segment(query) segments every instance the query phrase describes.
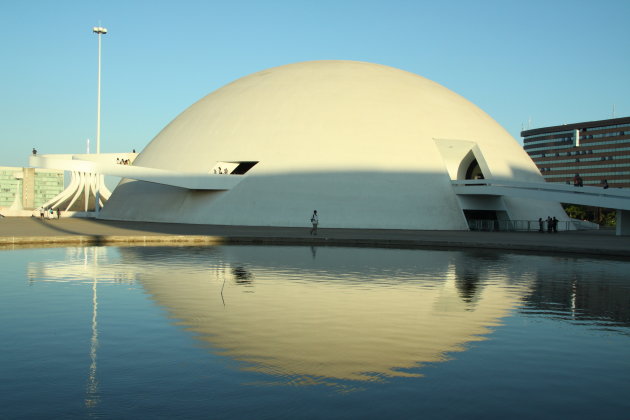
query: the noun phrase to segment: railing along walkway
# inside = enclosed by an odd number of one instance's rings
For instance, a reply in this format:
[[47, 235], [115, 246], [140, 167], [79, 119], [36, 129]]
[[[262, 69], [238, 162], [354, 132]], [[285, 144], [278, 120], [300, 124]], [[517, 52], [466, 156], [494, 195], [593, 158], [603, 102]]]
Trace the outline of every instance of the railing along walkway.
[[[530, 231], [540, 231], [540, 225], [538, 220], [498, 220], [476, 219], [474, 220], [468, 220], [468, 224], [471, 231], [521, 231], [525, 232]], [[582, 223], [579, 221], [558, 221], [556, 227], [557, 231], [582, 230], [594, 230], [599, 229], [597, 225], [590, 223]], [[542, 230], [548, 233], [548, 224], [546, 220], [543, 220]]]

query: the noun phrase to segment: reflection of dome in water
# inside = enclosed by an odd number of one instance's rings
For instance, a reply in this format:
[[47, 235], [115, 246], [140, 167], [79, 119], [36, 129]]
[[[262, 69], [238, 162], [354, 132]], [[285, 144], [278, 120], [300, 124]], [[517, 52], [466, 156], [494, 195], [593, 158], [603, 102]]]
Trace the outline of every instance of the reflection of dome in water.
[[[184, 326], [225, 355], [248, 364], [250, 369], [277, 376], [294, 378], [298, 381], [371, 380], [381, 377], [411, 375], [404, 371], [426, 363], [444, 361], [447, 353], [463, 350], [468, 342], [480, 340], [516, 305], [526, 290], [521, 287], [506, 288], [504, 284], [491, 283], [477, 289], [474, 304], [464, 301], [458, 291], [456, 266], [462, 262], [453, 260], [453, 253], [427, 251], [409, 256], [412, 251], [357, 249], [339, 251], [333, 248], [318, 248], [316, 267], [340, 267], [333, 270], [314, 270], [308, 248], [278, 251], [240, 247], [229, 249], [231, 261], [248, 261], [247, 266], [231, 265], [209, 267], [203, 272], [186, 272], [179, 268], [177, 276], [165, 265], [154, 271], [150, 269], [141, 276], [142, 284], [150, 295]], [[438, 268], [440, 279], [410, 277], [392, 280], [391, 273], [418, 273], [418, 266]], [[359, 267], [369, 261], [378, 261], [383, 271], [367, 271]], [[274, 267], [264, 264], [273, 258], [281, 262]], [[239, 277], [247, 276], [248, 283], [241, 283]], [[476, 276], [484, 278], [483, 271]], [[224, 284], [224, 277], [231, 280]]]
[[468, 229], [462, 209], [505, 211], [511, 219], [531, 219], [535, 214], [563, 215], [558, 206], [511, 198], [465, 200], [454, 195], [450, 179], [489, 178], [544, 182], [538, 170], [519, 144], [489, 116], [467, 100], [434, 82], [417, 75], [383, 65], [348, 61], [317, 61], [292, 64], [262, 71], [237, 80], [208, 95], [187, 109], [160, 132], [135, 160], [134, 165], [185, 172], [214, 173], [220, 167], [241, 181], [229, 190], [194, 191], [140, 181], [125, 180], [118, 186], [101, 214], [102, 218], [230, 225], [303, 226], [314, 207], [318, 210], [326, 227], [444, 229]]

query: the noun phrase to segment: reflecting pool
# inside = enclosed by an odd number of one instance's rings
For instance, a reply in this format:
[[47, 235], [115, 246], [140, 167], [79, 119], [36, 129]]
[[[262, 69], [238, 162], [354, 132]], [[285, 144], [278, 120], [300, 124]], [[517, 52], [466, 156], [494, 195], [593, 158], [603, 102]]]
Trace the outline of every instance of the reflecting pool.
[[219, 419], [438, 418], [625, 418], [630, 408], [630, 262], [579, 257], [527, 255], [484, 251], [442, 251], [327, 247], [223, 246], [215, 247], [90, 247], [0, 250], [0, 287], [1, 345], [0, 418], [215, 418]]

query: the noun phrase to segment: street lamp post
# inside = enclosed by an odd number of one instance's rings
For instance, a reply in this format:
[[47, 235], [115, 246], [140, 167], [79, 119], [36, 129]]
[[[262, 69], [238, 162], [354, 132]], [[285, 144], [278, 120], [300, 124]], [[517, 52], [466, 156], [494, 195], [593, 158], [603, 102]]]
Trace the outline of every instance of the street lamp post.
[[[97, 34], [98, 38], [98, 63], [97, 98], [97, 121], [96, 144], [96, 153], [100, 155], [100, 131], [101, 97], [101, 35], [107, 34], [107, 29], [99, 26], [97, 27], [93, 27], [93, 33]], [[100, 195], [99, 190], [101, 182], [101, 174], [97, 174], [97, 178], [95, 196], [95, 213], [98, 217]]]

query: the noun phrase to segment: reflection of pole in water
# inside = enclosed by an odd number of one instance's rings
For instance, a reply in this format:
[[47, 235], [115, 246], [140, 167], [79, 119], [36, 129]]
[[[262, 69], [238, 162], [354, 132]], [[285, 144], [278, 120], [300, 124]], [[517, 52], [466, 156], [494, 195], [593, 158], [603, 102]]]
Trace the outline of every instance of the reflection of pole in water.
[[[97, 358], [98, 336], [97, 312], [98, 308], [97, 295], [97, 278], [96, 271], [94, 271], [92, 288], [93, 294], [92, 304], [93, 302], [92, 327], [92, 333], [90, 349], [90, 355], [91, 361], [88, 378], [85, 403], [86, 407], [95, 407], [98, 403], [98, 383], [96, 375], [97, 373]], [[96, 255], [93, 255], [95, 264], [97, 264], [97, 260]], [[91, 248], [96, 252], [97, 248]]]
[[572, 282], [571, 289], [571, 309], [572, 319], [575, 319], [576, 311], [576, 302], [577, 286], [577, 282], [575, 278], [573, 278], [571, 284]]

